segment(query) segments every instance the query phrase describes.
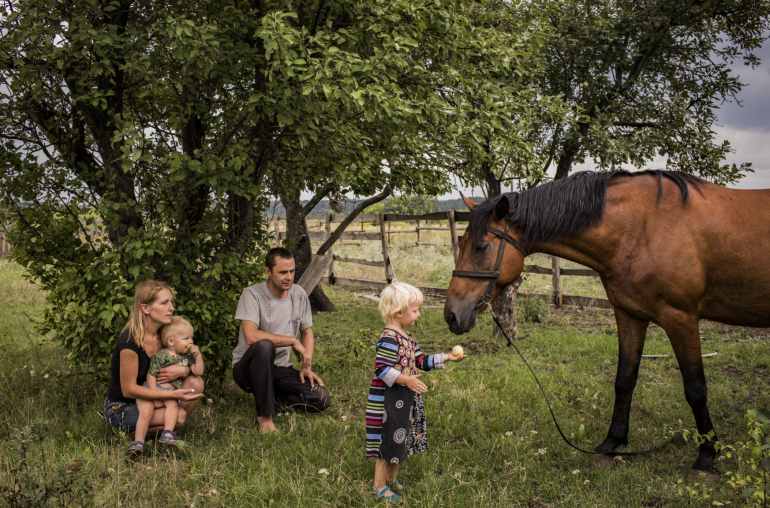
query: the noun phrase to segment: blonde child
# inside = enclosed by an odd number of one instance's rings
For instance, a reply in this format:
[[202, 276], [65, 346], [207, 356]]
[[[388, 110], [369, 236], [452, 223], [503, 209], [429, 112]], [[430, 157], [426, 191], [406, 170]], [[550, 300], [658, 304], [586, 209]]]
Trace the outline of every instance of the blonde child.
[[[170, 365], [190, 366], [192, 375], [201, 376], [204, 370], [204, 365], [199, 348], [193, 344], [193, 337], [194, 331], [192, 325], [183, 317], [173, 316], [170, 324], [163, 326], [160, 330], [160, 337], [164, 348], [151, 357], [145, 385], [151, 389], [170, 391], [182, 389], [182, 379], [176, 379], [168, 383], [157, 384], [156, 377], [161, 369]], [[152, 405], [157, 409], [165, 406], [164, 429], [158, 441], [163, 444], [176, 445], [179, 438], [173, 432], [177, 420], [178, 410], [178, 403], [175, 399], [155, 400], [145, 400], [137, 399], [140, 416], [137, 422], [137, 436], [140, 431], [140, 426], [146, 434], [150, 419], [146, 419], [142, 415], [147, 414], [152, 415], [152, 411], [142, 411], [144, 406]]]
[[423, 299], [422, 293], [415, 287], [404, 283], [394, 282], [382, 291], [379, 309], [386, 325], [376, 346], [375, 374], [370, 387], [366, 413], [366, 456], [376, 458], [374, 482], [371, 490], [381, 499], [396, 501], [401, 497], [392, 491], [405, 488], [396, 479], [399, 464], [414, 453], [426, 450], [428, 446], [424, 408], [422, 395], [427, 389], [416, 369], [426, 371], [444, 368], [444, 361], [460, 361], [466, 357], [440, 353], [432, 356], [423, 355], [414, 339], [405, 329], [413, 325], [420, 315], [419, 309]]

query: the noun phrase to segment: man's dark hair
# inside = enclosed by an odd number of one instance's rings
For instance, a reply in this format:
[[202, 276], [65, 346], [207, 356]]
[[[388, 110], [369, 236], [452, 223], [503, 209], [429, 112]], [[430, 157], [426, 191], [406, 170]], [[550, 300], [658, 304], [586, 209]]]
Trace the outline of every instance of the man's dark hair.
[[293, 256], [290, 251], [285, 248], [281, 247], [276, 247], [269, 250], [266, 255], [266, 267], [271, 270], [275, 265], [275, 258], [279, 257], [282, 259], [293, 259]]

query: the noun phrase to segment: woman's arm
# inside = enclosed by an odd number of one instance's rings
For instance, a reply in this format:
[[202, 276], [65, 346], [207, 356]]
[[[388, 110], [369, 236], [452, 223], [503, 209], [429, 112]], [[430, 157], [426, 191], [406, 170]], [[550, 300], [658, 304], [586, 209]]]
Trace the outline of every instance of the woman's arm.
[[184, 389], [171, 391], [166, 391], [152, 390], [139, 385], [136, 382], [138, 371], [138, 355], [134, 352], [128, 349], [123, 349], [120, 353], [120, 383], [122, 392], [124, 397], [145, 400], [165, 400], [169, 399], [182, 400], [193, 400], [202, 396], [202, 394], [196, 394], [189, 390]]

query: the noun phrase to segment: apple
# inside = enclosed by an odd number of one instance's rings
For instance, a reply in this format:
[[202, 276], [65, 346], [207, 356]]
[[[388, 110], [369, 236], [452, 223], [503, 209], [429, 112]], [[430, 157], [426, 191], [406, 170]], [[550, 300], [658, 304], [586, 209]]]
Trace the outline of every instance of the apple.
[[464, 356], [462, 355], [464, 354], [462, 346], [458, 345], [456, 346], [454, 346], [452, 350], [452, 354], [456, 357]]

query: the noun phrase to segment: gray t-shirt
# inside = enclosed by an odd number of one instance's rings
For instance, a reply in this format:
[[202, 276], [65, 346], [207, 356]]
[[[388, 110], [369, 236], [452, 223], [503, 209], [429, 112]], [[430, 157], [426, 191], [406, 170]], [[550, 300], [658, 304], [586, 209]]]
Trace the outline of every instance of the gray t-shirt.
[[[273, 334], [297, 338], [298, 331], [310, 328], [312, 324], [312, 316], [310, 304], [307, 294], [303, 288], [295, 284], [290, 288], [288, 296], [283, 300], [276, 297], [269, 290], [265, 282], [247, 287], [242, 293], [238, 305], [235, 317], [236, 322], [246, 320], [256, 323], [260, 330]], [[293, 365], [290, 359], [291, 346], [276, 347], [274, 366], [289, 367]], [[239, 332], [239, 339], [237, 347], [233, 350], [233, 366], [238, 363], [250, 345], [246, 343], [242, 326]]]

